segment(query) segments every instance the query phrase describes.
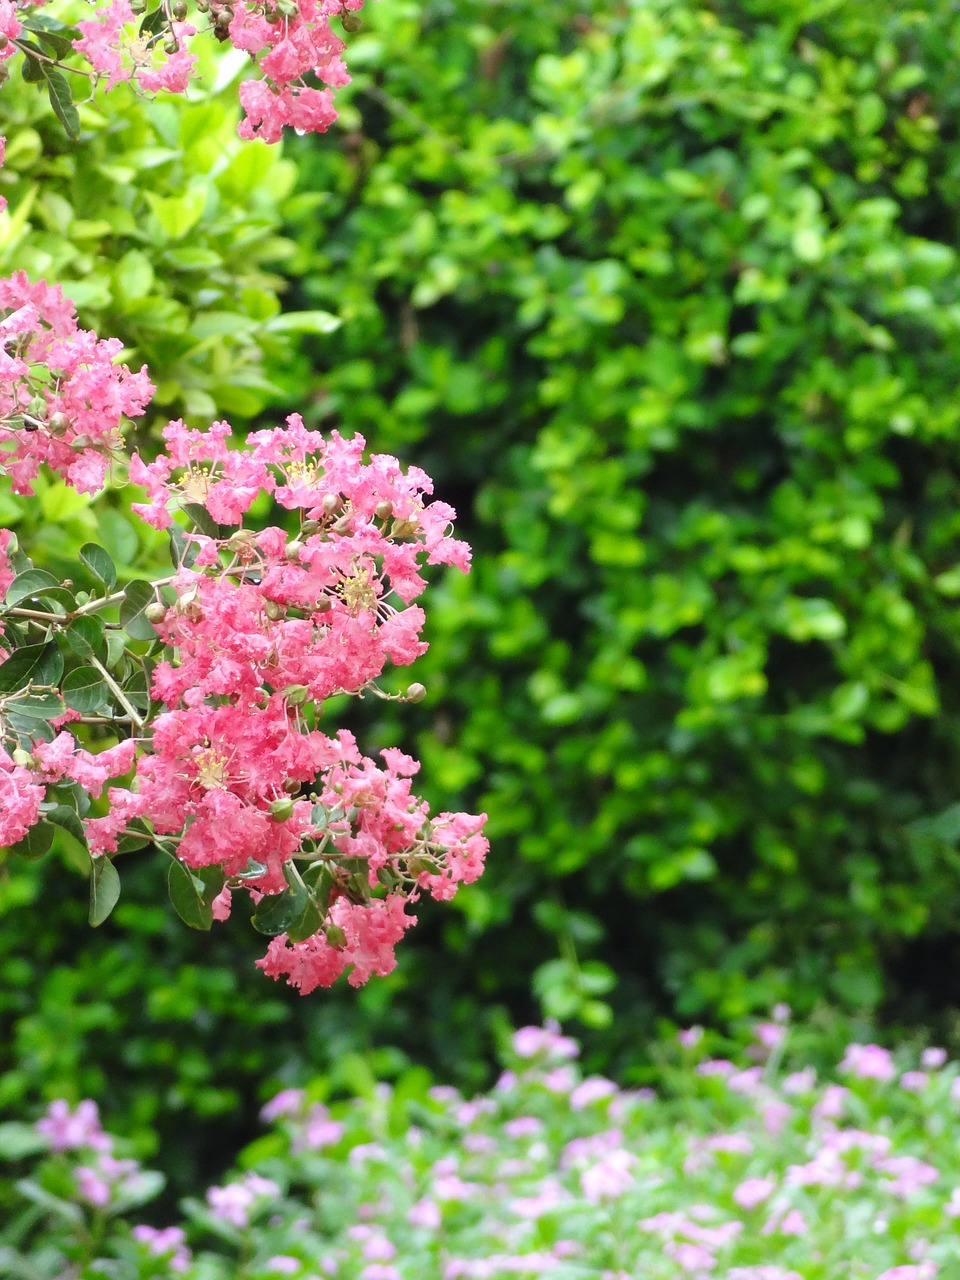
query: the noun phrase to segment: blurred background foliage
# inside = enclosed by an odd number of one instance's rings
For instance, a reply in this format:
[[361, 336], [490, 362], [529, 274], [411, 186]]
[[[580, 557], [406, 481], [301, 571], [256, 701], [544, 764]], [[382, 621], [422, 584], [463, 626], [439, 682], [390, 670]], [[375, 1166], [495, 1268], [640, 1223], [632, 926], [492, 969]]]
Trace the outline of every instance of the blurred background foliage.
[[[734, 1020], [778, 1001], [901, 1025], [931, 1022], [954, 1043], [960, 894], [960, 345], [957, 209], [960, 205], [960, 15], [950, 0], [740, 0], [499, 0], [381, 0], [365, 9], [337, 130], [274, 150], [235, 142], [232, 91], [180, 108], [127, 101], [120, 113], [86, 114], [83, 148], [69, 148], [25, 89], [10, 86], [0, 263], [67, 279], [84, 321], [121, 337], [161, 383], [160, 417], [230, 415], [239, 428], [290, 409], [427, 469], [476, 551], [472, 576], [444, 578], [427, 599], [430, 652], [415, 669], [430, 695], [419, 708], [338, 706], [368, 750], [399, 742], [423, 758], [422, 790], [437, 807], [486, 809], [493, 848], [486, 877], [444, 910], [424, 908], [394, 976], [363, 991], [296, 999], [250, 969], [257, 942], [235, 921], [212, 936], [191, 935], [171, 918], [149, 858], [123, 869], [126, 903], [99, 936], [86, 932], [82, 882], [49, 864], [6, 868], [0, 890], [1, 1105], [18, 1106], [36, 1094], [110, 1098], [131, 1131], [177, 1129], [178, 1178], [196, 1181], [209, 1117], [225, 1145], [245, 1129], [264, 1081], [372, 1044], [398, 1046], [468, 1085], [482, 1080], [496, 1026], [546, 1012], [586, 1028], [589, 1065], [625, 1074], [643, 1058], [656, 1018]], [[91, 534], [50, 513], [63, 559]]]

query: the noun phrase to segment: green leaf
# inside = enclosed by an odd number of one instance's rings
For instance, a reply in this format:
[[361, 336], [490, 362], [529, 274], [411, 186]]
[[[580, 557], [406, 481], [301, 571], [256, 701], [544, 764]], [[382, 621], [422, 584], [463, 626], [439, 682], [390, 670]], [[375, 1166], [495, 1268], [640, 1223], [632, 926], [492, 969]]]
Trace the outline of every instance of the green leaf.
[[63, 590], [63, 583], [46, 570], [30, 569], [16, 576], [8, 588], [5, 597], [6, 606], [12, 607], [31, 597], [38, 597], [51, 590]]
[[336, 315], [322, 310], [311, 310], [285, 313], [275, 316], [266, 323], [265, 328], [268, 332], [326, 334], [334, 332], [341, 326], [342, 322]]
[[107, 594], [111, 591], [117, 581], [117, 572], [113, 561], [104, 548], [94, 543], [86, 543], [80, 549], [78, 554], [81, 561], [95, 578], [106, 588]]
[[58, 683], [63, 671], [63, 660], [54, 641], [22, 647], [13, 652], [0, 666], [0, 695], [24, 688], [30, 684], [54, 686]]
[[54, 834], [53, 828], [45, 822], [41, 821], [30, 828], [22, 839], [11, 846], [11, 851], [18, 856], [30, 861], [40, 860], [49, 852], [53, 842]]
[[167, 23], [166, 15], [162, 7], [158, 7], [157, 9], [145, 15], [141, 22], [139, 30], [139, 35], [157, 35], [166, 29]]
[[305, 889], [299, 886], [295, 889], [290, 889], [280, 894], [267, 896], [262, 899], [252, 919], [253, 926], [260, 932], [268, 936], [276, 936], [287, 931], [302, 916], [310, 901], [309, 895]]
[[64, 704], [60, 697], [52, 693], [42, 694], [33, 694], [10, 705], [17, 715], [22, 717], [48, 720], [64, 714]]
[[285, 930], [291, 943], [301, 942], [317, 933], [323, 923], [323, 916], [317, 905], [312, 898], [308, 898], [306, 905], [300, 915], [291, 921]]
[[69, 84], [65, 76], [58, 69], [42, 63], [42, 72], [47, 82], [49, 99], [54, 112], [60, 121], [69, 137], [74, 140], [79, 136], [80, 125], [79, 114], [73, 101]]
[[82, 821], [74, 810], [69, 805], [56, 805], [51, 809], [45, 812], [46, 821], [64, 829], [86, 848], [86, 835]]
[[167, 887], [171, 903], [179, 916], [190, 927], [199, 930], [210, 930], [213, 918], [211, 908], [205, 897], [206, 887], [204, 881], [178, 860], [171, 860], [167, 873]]
[[156, 591], [150, 583], [137, 579], [128, 584], [124, 591], [124, 598], [121, 603], [119, 616], [121, 625], [130, 637], [135, 640], [155, 640], [157, 635], [156, 629], [143, 615], [144, 609], [156, 599]]
[[198, 553], [197, 545], [188, 540], [180, 526], [173, 523], [169, 529], [170, 553], [172, 563], [175, 568], [191, 567], [195, 561]]
[[47, 1149], [48, 1143], [44, 1135], [37, 1132], [34, 1126], [14, 1121], [0, 1123], [0, 1159], [10, 1161], [19, 1160], [27, 1156], [36, 1154]]
[[[31, 53], [25, 52], [21, 70], [23, 80], [28, 83], [41, 83], [44, 78], [43, 64], [39, 57], [31, 56]], [[41, 47], [26, 40], [20, 40], [21, 47], [25, 50], [31, 50], [42, 55]]]
[[88, 713], [97, 710], [108, 697], [108, 688], [99, 672], [95, 667], [83, 666], [68, 672], [62, 681], [61, 690], [64, 700], [69, 707], [82, 713]]
[[103, 622], [94, 615], [81, 615], [72, 621], [61, 633], [66, 644], [72, 652], [83, 658], [87, 658], [92, 654], [102, 661], [106, 656], [106, 642]]
[[182, 509], [190, 518], [195, 526], [197, 531], [211, 538], [219, 538], [221, 535], [219, 526], [204, 506], [194, 503], [184, 504]]
[[96, 927], [103, 923], [112, 912], [120, 897], [120, 880], [118, 872], [108, 857], [100, 855], [91, 858], [90, 897], [88, 920], [91, 926]]

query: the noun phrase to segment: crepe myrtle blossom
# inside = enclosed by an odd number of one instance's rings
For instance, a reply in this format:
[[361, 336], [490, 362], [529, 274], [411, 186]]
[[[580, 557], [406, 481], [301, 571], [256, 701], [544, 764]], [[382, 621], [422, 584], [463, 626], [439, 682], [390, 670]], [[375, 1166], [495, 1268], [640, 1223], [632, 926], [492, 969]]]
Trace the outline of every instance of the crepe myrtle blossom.
[[81, 493], [94, 493], [103, 487], [108, 464], [122, 447], [121, 428], [124, 418], [142, 415], [155, 389], [144, 366], [138, 373], [115, 363], [123, 344], [117, 339], [103, 339], [78, 327], [73, 306], [57, 286], [30, 282], [24, 271], [0, 279], [0, 469], [9, 476], [14, 493], [33, 494], [32, 484], [43, 462]]
[[[71, 69], [86, 74], [109, 89], [125, 81], [144, 94], [185, 94], [198, 75], [194, 39], [212, 37], [245, 53], [261, 75], [241, 82], [239, 96], [245, 115], [237, 129], [241, 137], [276, 143], [287, 125], [301, 133], [326, 131], [337, 118], [332, 91], [350, 82], [343, 56], [345, 44], [330, 23], [336, 18], [345, 33], [358, 29], [363, 0], [214, 0], [175, 0], [158, 8], [145, 0], [108, 0], [96, 7], [93, 16], [77, 21], [73, 52], [81, 57], [89, 70], [70, 64]], [[0, 0], [1, 62], [20, 52], [14, 42], [22, 33], [19, 15], [29, 14], [38, 5]], [[152, 7], [150, 28], [144, 28], [142, 19], [147, 7]]]

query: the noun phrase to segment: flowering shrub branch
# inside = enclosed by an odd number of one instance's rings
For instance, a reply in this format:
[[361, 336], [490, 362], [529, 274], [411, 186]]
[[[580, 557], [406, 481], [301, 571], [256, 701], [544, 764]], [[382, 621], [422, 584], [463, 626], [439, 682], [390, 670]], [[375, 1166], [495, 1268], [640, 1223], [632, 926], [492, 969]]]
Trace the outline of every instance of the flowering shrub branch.
[[[482, 816], [430, 812], [410, 788], [419, 764], [397, 749], [385, 750], [380, 765], [362, 755], [352, 734], [320, 729], [322, 703], [336, 693], [420, 700], [422, 684], [389, 696], [376, 683], [387, 665], [406, 666], [422, 653], [424, 564], [469, 567], [469, 548], [451, 535], [452, 507], [433, 501], [429, 477], [384, 455], [365, 459], [363, 438], [325, 440], [293, 413], [282, 428], [255, 432], [241, 446], [225, 421], [200, 431], [172, 421], [164, 431], [166, 450], [152, 461], [125, 454], [122, 423], [143, 413], [155, 389], [145, 367], [136, 373], [117, 362], [123, 345], [81, 329], [59, 288], [18, 273], [0, 282], [0, 467], [17, 493], [30, 495], [42, 463], [80, 493], [93, 494], [125, 473], [147, 493], [133, 511], [169, 537], [172, 573], [156, 581], [135, 579], [118, 590], [118, 570], [105, 549], [91, 542], [80, 549], [81, 587], [36, 567], [7, 530], [0, 534], [0, 844], [28, 858], [45, 855], [59, 826], [91, 854], [90, 921], [96, 926], [109, 916], [121, 892], [114, 857], [151, 843], [169, 858], [167, 882], [173, 905], [187, 924], [204, 930], [230, 914], [233, 893], [246, 892], [256, 902], [254, 925], [272, 940], [259, 966], [305, 993], [330, 984], [346, 969], [353, 986], [395, 967], [394, 947], [417, 918], [405, 909], [424, 893], [443, 901], [480, 875], [487, 847]], [[206, 6], [219, 33], [263, 60], [268, 79], [255, 86], [304, 128], [312, 92], [301, 79], [308, 65], [334, 84], [346, 78], [328, 21], [342, 6], [324, 2], [284, 8]], [[121, 0], [78, 27], [76, 46], [109, 83], [132, 75], [144, 90], [187, 87], [182, 0], [153, 12], [140, 24], [173, 22], [173, 43], [161, 77], [136, 53], [155, 46], [127, 40], [131, 6]], [[67, 36], [45, 13], [28, 18], [8, 0], [0, 0], [3, 56], [18, 48], [50, 78]], [[79, 723], [112, 732], [120, 740], [95, 754], [81, 746], [66, 726]], [[259, 527], [243, 523], [258, 497], [271, 501], [282, 522]], [[22, 31], [31, 31], [52, 53], [38, 53]]]

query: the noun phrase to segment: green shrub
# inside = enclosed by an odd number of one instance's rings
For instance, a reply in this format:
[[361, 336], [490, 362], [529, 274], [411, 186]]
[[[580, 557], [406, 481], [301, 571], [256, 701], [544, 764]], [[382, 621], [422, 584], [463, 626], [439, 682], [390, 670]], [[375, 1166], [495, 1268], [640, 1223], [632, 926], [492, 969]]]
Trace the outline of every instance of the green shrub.
[[[807, 1007], [819, 996], [865, 1011], [912, 988], [911, 939], [947, 958], [956, 943], [960, 774], [957, 469], [960, 296], [956, 247], [959, 152], [952, 131], [958, 22], [953, 5], [666, 1], [425, 4], [383, 0], [355, 45], [339, 145], [298, 145], [301, 299], [337, 311], [344, 323], [324, 351], [323, 395], [314, 418], [367, 434], [429, 468], [442, 495], [472, 513], [476, 568], [469, 581], [448, 583], [421, 676], [430, 690], [416, 746], [436, 795], [456, 791], [491, 814], [492, 864], [413, 979], [437, 989], [521, 998], [531, 975], [546, 1012], [603, 1026], [614, 1007], [637, 1024], [652, 1006], [732, 1017], [787, 993]], [[925, 977], [912, 1013], [941, 999]]]

